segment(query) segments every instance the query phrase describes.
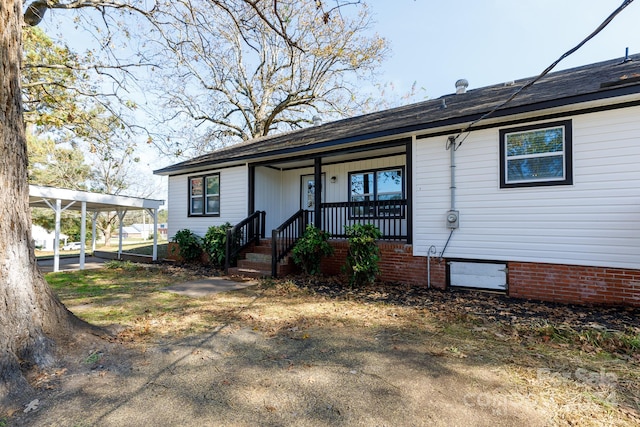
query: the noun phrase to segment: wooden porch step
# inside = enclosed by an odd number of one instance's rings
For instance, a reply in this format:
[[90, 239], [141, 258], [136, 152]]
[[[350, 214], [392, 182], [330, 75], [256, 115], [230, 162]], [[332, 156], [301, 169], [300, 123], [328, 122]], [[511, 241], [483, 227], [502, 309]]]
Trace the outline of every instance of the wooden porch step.
[[237, 265], [239, 268], [252, 269], [264, 271], [271, 271], [271, 262], [253, 261], [249, 259], [242, 260], [238, 260]]
[[255, 251], [247, 253], [246, 252], [245, 259], [254, 262], [259, 262], [266, 263], [270, 265], [271, 265], [272, 256], [270, 252], [268, 254], [259, 252]]
[[265, 239], [260, 239], [260, 243], [255, 247], [266, 247], [270, 249], [271, 249], [271, 245], [272, 241], [270, 238], [263, 238]]
[[[256, 278], [271, 277], [271, 264], [272, 256], [271, 239], [262, 239], [259, 245], [250, 247], [249, 251], [244, 254], [244, 259], [237, 259], [237, 267], [229, 268], [229, 274], [233, 274]], [[278, 276], [284, 276], [292, 273], [296, 271], [296, 267], [292, 260], [291, 256], [287, 256], [278, 263], [277, 270]]]
[[[263, 263], [267, 265], [271, 268], [271, 253], [268, 254], [264, 254], [256, 252], [247, 252], [244, 256], [244, 260], [241, 259], [237, 262], [243, 261], [247, 261]], [[293, 260], [290, 256], [287, 256], [282, 260], [277, 264], [283, 265], [284, 264], [293, 264]]]
[[[229, 268], [228, 275], [236, 275], [255, 278], [259, 278], [272, 277], [270, 267], [266, 270], [264, 266], [256, 268], [252, 268], [248, 266], [243, 266], [239, 265], [238, 267], [233, 267]], [[278, 265], [278, 276], [280, 277], [285, 276], [289, 274], [294, 273], [295, 269], [295, 265]]]
[[254, 246], [252, 250], [252, 253], [258, 254], [262, 254], [266, 255], [271, 256], [272, 252], [272, 249], [270, 245], [268, 246], [264, 245], [260, 245], [258, 246]]

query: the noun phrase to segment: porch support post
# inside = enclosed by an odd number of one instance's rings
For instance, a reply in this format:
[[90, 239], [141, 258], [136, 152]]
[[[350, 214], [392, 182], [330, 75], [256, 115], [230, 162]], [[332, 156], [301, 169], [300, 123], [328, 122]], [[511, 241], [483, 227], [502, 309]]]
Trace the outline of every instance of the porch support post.
[[314, 159], [314, 181], [315, 185], [314, 198], [314, 226], [319, 229], [321, 229], [322, 223], [322, 206], [321, 208], [322, 200], [322, 190], [323, 192], [322, 183], [322, 159], [318, 157]]
[[412, 202], [413, 198], [412, 192], [413, 186], [413, 174], [412, 155], [413, 141], [415, 137], [412, 137], [406, 144], [405, 154], [406, 156], [405, 163], [406, 161], [406, 187], [405, 196], [407, 201], [406, 204], [407, 244], [412, 244], [413, 220]]
[[247, 197], [248, 203], [248, 209], [247, 216], [255, 212], [255, 166], [249, 164], [248, 171], [248, 193]]

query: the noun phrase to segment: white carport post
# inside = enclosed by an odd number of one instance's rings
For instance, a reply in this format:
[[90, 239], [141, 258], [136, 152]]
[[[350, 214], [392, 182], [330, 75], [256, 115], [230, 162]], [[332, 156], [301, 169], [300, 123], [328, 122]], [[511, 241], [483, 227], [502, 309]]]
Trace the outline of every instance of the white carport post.
[[94, 211], [92, 215], [92, 253], [95, 253], [96, 247], [96, 224], [99, 213], [98, 211]]
[[121, 260], [122, 258], [123, 234], [123, 220], [127, 212], [126, 208], [125, 210], [117, 210], [117, 215], [119, 219], [119, 240], [118, 259]]
[[61, 219], [61, 200], [57, 199], [55, 203], [55, 207], [51, 206], [55, 213], [55, 224], [54, 247], [54, 259], [53, 272], [59, 272], [59, 251], [60, 231], [61, 227], [60, 223]]
[[86, 201], [81, 201], [81, 228], [80, 233], [81, 237], [80, 238], [81, 245], [79, 262], [79, 266], [80, 270], [85, 270], [85, 246], [86, 224], [86, 205], [87, 207]]
[[154, 225], [153, 228], [153, 242], [152, 259], [153, 261], [157, 261], [157, 238], [158, 228], [157, 213], [158, 209], [147, 209], [148, 213], [152, 216]]
[[86, 225], [86, 214], [88, 209], [92, 214], [92, 251], [96, 251], [96, 223], [100, 212], [112, 212], [116, 210], [120, 221], [119, 225], [120, 231], [118, 256], [120, 260], [122, 255], [124, 216], [131, 209], [143, 209], [153, 214], [155, 227], [153, 260], [157, 260], [157, 213], [163, 201], [159, 200], [93, 193], [75, 190], [29, 185], [29, 203], [31, 207], [50, 207], [56, 214], [56, 226], [54, 255], [54, 271], [58, 271], [60, 266], [59, 260], [60, 232], [60, 218], [62, 212], [72, 206], [75, 202], [79, 202], [76, 210], [82, 211], [82, 222], [81, 231], [82, 235], [81, 252], [81, 265], [86, 261], [86, 247], [85, 243]]
[[55, 226], [54, 249], [54, 257], [53, 272], [59, 272], [59, 254], [60, 230], [61, 212], [72, 206], [75, 202], [73, 201], [63, 208], [61, 199], [56, 199], [55, 205], [51, 203], [48, 199], [43, 198], [42, 200], [54, 211], [55, 215]]

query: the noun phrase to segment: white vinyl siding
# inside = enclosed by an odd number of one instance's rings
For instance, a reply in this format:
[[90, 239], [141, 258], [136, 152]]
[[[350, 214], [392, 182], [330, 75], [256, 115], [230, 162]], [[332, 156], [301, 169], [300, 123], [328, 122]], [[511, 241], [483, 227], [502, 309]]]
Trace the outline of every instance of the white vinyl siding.
[[[233, 224], [237, 223], [246, 217], [248, 205], [247, 198], [248, 173], [246, 166], [207, 171], [190, 175], [170, 176], [168, 182], [168, 233], [169, 238], [173, 237], [177, 231], [186, 228], [201, 236], [205, 234], [208, 228], [213, 225], [220, 225], [228, 221]], [[189, 201], [188, 192], [188, 180], [191, 176], [213, 174], [220, 173], [220, 216], [214, 217], [210, 216], [206, 217], [188, 216]]]
[[[267, 234], [274, 228], [279, 225], [300, 209], [301, 181], [301, 176], [314, 174], [313, 167], [282, 171], [260, 167], [256, 171], [256, 209], [266, 211]], [[348, 202], [350, 188], [348, 180], [348, 173], [354, 171], [384, 169], [389, 169], [394, 167], [405, 166], [405, 155], [397, 155], [388, 157], [321, 166], [325, 179], [325, 202]], [[337, 180], [332, 183], [330, 179], [335, 176]]]
[[[499, 188], [499, 128], [471, 132], [456, 154], [456, 209], [460, 211], [460, 228], [454, 232], [444, 256], [450, 258], [514, 261], [635, 268], [640, 264], [640, 123], [640, 107], [636, 107], [569, 117], [573, 122], [573, 185], [563, 186], [516, 188]], [[450, 232], [446, 227], [445, 217], [450, 205], [449, 152], [444, 149], [447, 136], [417, 140], [414, 144], [414, 255], [426, 256], [429, 245], [434, 245], [441, 252]]]
[[282, 173], [275, 169], [264, 167], [257, 167], [255, 174], [255, 210], [266, 212], [265, 223], [266, 221], [266, 231], [267, 237], [271, 236], [270, 231], [279, 226], [284, 220], [282, 215], [288, 215], [284, 218], [288, 218], [293, 212], [289, 213], [282, 211], [283, 205]]

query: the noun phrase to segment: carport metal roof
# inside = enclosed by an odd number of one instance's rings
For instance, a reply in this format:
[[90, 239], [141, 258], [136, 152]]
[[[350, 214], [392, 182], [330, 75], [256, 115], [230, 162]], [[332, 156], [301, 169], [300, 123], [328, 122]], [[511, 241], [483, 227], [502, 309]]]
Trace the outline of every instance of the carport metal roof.
[[81, 203], [73, 203], [76, 202], [86, 202], [86, 209], [93, 212], [112, 211], [122, 209], [130, 210], [157, 209], [164, 204], [163, 200], [148, 199], [96, 193], [49, 187], [29, 185], [29, 203], [31, 207], [36, 207], [47, 208], [51, 206], [45, 200], [61, 200], [61, 204], [69, 209], [81, 211]]
[[[98, 212], [113, 211], [118, 212], [120, 230], [119, 235], [119, 258], [122, 252], [122, 232], [123, 218], [128, 210], [146, 210], [152, 215], [154, 222], [154, 230], [157, 230], [157, 210], [164, 204], [163, 200], [150, 199], [113, 195], [41, 186], [29, 185], [29, 201], [30, 207], [49, 208], [53, 210], [56, 216], [55, 226], [54, 265], [53, 271], [59, 271], [59, 241], [61, 212], [68, 209], [80, 211], [82, 216], [81, 225], [81, 235], [85, 235], [86, 212], [93, 212], [92, 225], [93, 247], [95, 250], [95, 222]], [[80, 268], [84, 269], [85, 253], [85, 241], [81, 238]], [[157, 232], [154, 232], [153, 251], [153, 260], [157, 260]]]

